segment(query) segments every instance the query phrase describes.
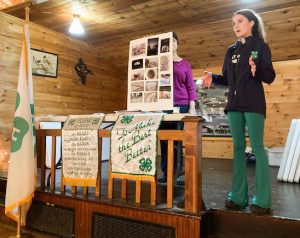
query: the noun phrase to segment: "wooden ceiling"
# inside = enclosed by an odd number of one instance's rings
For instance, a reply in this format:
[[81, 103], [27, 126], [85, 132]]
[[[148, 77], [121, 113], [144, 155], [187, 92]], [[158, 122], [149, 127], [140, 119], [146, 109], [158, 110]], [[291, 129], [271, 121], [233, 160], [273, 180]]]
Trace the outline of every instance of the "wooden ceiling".
[[[112, 61], [125, 70], [127, 66], [129, 41], [143, 36], [172, 31], [176, 31], [180, 39], [180, 55], [189, 59], [193, 68], [205, 68], [222, 64], [225, 50], [235, 39], [231, 26], [231, 19], [232, 13], [241, 8], [251, 8], [261, 14], [265, 21], [267, 29], [268, 37], [275, 61], [300, 58], [300, 35], [299, 31], [300, 25], [300, 0], [294, 0], [108, 0], [59, 0], [55, 1], [35, 0], [30, 8], [30, 20], [35, 23], [65, 34], [69, 35], [68, 30], [73, 14], [80, 14], [82, 23], [86, 32], [84, 36], [77, 38], [100, 49], [101, 56]], [[24, 19], [24, 7], [18, 9], [14, 8], [3, 9], [8, 13]]]

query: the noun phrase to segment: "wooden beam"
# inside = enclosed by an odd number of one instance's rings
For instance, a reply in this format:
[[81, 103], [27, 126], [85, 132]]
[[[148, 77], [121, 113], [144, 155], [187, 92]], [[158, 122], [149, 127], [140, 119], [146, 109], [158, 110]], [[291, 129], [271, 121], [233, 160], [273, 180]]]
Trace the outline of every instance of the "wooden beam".
[[6, 12], [7, 13], [18, 9], [25, 8], [27, 6], [31, 5], [32, 1], [30, 0], [7, 0], [5, 1], [1, 1], [0, 6], [0, 11]]

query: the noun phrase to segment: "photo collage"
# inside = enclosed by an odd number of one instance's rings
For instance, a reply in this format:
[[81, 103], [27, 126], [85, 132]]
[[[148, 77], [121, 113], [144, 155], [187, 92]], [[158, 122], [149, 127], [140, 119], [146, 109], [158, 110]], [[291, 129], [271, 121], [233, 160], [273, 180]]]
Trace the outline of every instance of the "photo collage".
[[169, 110], [173, 109], [173, 72], [172, 37], [172, 32], [146, 37], [140, 39], [134, 40], [130, 42], [129, 53], [128, 76], [128, 92], [127, 109], [130, 110], [153, 111], [162, 110]]

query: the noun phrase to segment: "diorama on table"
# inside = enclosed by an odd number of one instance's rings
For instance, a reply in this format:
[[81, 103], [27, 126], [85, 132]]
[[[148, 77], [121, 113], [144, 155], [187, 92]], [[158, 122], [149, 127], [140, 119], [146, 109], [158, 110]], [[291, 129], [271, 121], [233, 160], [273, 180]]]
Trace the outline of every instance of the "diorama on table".
[[214, 85], [209, 89], [202, 89], [201, 85], [197, 87], [198, 101], [198, 111], [201, 116], [206, 119], [203, 124], [202, 129], [203, 135], [208, 136], [231, 136], [228, 121], [224, 111], [225, 106], [227, 102], [228, 87], [216, 85]]
[[173, 109], [173, 64], [172, 41], [172, 32], [150, 36], [134, 40], [130, 42], [129, 52], [128, 75], [128, 88], [127, 109], [133, 111], [137, 110], [146, 111], [169, 110]]

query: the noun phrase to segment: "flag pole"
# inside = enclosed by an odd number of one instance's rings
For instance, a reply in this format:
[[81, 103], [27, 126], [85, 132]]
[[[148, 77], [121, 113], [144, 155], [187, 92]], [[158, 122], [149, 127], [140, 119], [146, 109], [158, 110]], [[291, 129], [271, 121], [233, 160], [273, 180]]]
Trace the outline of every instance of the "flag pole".
[[18, 220], [17, 233], [16, 237], [19, 238], [21, 237], [21, 205], [19, 205], [18, 208]]
[[[23, 157], [30, 166], [28, 167], [28, 171], [35, 170], [33, 166], [34, 151], [17, 143], [21, 139], [17, 135], [13, 133], [13, 138], [11, 147], [10, 160], [10, 164], [8, 174], [5, 204], [5, 214], [17, 222], [17, 234], [13, 237], [21, 238], [21, 226], [25, 224], [26, 214], [31, 203], [34, 192], [34, 186], [33, 177], [31, 177], [32, 173], [21, 173], [22, 176], [26, 177], [25, 181], [29, 180], [28, 189], [19, 191], [21, 193], [13, 194], [13, 183], [20, 179], [20, 176], [17, 176], [16, 181], [12, 180], [12, 172], [21, 172], [20, 167], [17, 167], [17, 160], [24, 151], [27, 155]], [[22, 131], [20, 128], [25, 125], [30, 129], [31, 122], [29, 106], [27, 109], [23, 104], [30, 100], [30, 92], [28, 86], [28, 82], [24, 81], [29, 78], [28, 71], [28, 51], [27, 46], [30, 50], [29, 43], [29, 34], [27, 25], [29, 22], [29, 6], [25, 7], [24, 33], [24, 37], [19, 70], [19, 75], [17, 91], [16, 108], [14, 118], [14, 127]], [[30, 143], [32, 143], [30, 132], [26, 131], [21, 140], [26, 140]], [[22, 119], [23, 125], [15, 120], [17, 117]], [[20, 103], [25, 108], [24, 111], [18, 109]], [[22, 204], [24, 203], [28, 203], [24, 206]], [[22, 94], [20, 98], [19, 92]], [[16, 189], [20, 189], [19, 185]], [[28, 134], [28, 137], [24, 136]], [[22, 166], [25, 163], [21, 163]]]
[[[19, 238], [21, 238], [21, 213], [22, 215], [21, 210], [21, 203], [18, 207], [18, 218], [17, 233], [16, 237]], [[25, 21], [28, 22], [29, 22], [29, 13], [30, 9], [27, 5], [25, 8]]]
[[7, 238], [16, 238], [14, 237], [19, 238], [23, 237], [21, 235], [21, 213], [22, 215], [21, 210], [21, 205], [22, 204], [18, 205], [18, 215], [17, 228], [17, 232], [16, 236], [10, 236]]
[[29, 15], [30, 7], [26, 6], [25, 9], [25, 21], [29, 22]]

